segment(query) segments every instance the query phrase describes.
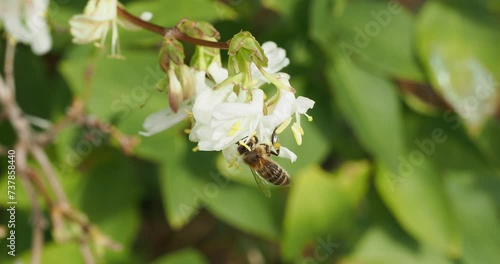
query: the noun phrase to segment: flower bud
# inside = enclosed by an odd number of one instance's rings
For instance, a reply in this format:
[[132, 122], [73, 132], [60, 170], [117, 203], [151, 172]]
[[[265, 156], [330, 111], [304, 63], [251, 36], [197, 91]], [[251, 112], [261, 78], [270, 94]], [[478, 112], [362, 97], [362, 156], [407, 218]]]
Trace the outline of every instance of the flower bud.
[[[184, 19], [177, 25], [177, 29], [181, 32], [191, 37], [211, 41], [216, 41], [220, 39], [220, 35], [218, 31], [209, 23], [205, 22], [200, 22], [192, 21]], [[201, 46], [195, 46], [195, 52], [191, 60], [190, 65], [194, 67], [199, 70], [207, 70], [209, 65], [215, 62], [221, 65], [220, 50], [216, 48], [212, 48]]]
[[192, 69], [186, 65], [182, 65], [179, 70], [180, 70], [180, 74], [182, 85], [183, 96], [183, 100], [194, 97], [196, 90], [196, 86], [195, 88], [196, 82], [194, 73]]
[[172, 38], [166, 38], [163, 43], [162, 47], [160, 50], [160, 65], [163, 71], [166, 72], [170, 69], [172, 63], [177, 64], [175, 65], [180, 65], [184, 64], [184, 59], [185, 57], [182, 43]]
[[178, 23], [177, 28], [179, 31], [191, 37], [204, 39], [209, 40], [216, 40], [220, 39], [220, 34], [211, 24], [206, 22], [194, 21], [184, 19]]
[[168, 93], [169, 103], [170, 107], [174, 113], [177, 113], [178, 109], [179, 109], [183, 101], [183, 92], [181, 84], [176, 75], [174, 69], [173, 71], [172, 69], [168, 71], [168, 79], [169, 77], [168, 86]]
[[229, 55], [239, 57], [238, 59], [243, 59], [248, 62], [252, 62], [261, 67], [266, 67], [268, 63], [268, 60], [264, 53], [264, 52], [260, 45], [250, 33], [246, 31], [237, 34], [233, 37], [229, 45]]

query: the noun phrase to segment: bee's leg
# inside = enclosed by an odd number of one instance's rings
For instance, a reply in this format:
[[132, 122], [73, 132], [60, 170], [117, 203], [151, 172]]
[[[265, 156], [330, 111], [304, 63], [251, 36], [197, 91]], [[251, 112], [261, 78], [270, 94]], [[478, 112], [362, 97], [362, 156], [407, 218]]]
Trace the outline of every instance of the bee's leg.
[[271, 151], [272, 154], [278, 156], [279, 156], [281, 144], [277, 142], [276, 141], [273, 145], [274, 150]]

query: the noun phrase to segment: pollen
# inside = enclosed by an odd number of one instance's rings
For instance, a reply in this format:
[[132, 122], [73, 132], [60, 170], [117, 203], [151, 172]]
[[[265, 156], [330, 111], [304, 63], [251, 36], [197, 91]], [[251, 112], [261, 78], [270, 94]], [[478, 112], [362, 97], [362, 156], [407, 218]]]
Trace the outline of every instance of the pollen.
[[301, 127], [296, 123], [294, 123], [291, 127], [293, 134], [297, 144], [300, 145], [302, 144], [302, 139], [303, 131]]
[[241, 124], [238, 120], [231, 128], [231, 129], [227, 134], [228, 136], [232, 136], [235, 135], [238, 131], [242, 129], [241, 126]]

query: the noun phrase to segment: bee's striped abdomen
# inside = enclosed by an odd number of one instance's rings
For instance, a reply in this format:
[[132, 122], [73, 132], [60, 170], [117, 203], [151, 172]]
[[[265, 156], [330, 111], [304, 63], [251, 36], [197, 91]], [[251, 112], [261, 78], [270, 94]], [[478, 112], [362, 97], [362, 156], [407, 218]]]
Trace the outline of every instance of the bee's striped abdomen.
[[290, 184], [290, 178], [285, 170], [280, 167], [280, 166], [273, 162], [267, 162], [264, 167], [265, 173], [261, 173], [263, 177], [264, 177], [270, 182], [274, 184], [274, 185], [283, 186]]

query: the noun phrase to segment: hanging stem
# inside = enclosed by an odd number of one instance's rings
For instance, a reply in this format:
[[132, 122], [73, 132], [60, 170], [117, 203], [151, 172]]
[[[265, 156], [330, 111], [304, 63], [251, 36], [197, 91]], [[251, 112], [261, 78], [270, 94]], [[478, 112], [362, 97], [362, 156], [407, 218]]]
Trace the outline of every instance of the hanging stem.
[[195, 38], [188, 36], [181, 32], [175, 27], [169, 28], [165, 28], [161, 26], [145, 21], [131, 14], [121, 7], [117, 5], [117, 14], [123, 18], [137, 26], [163, 36], [173, 38], [196, 45], [214, 48], [223, 49], [229, 49], [229, 44], [224, 42], [216, 42]]

